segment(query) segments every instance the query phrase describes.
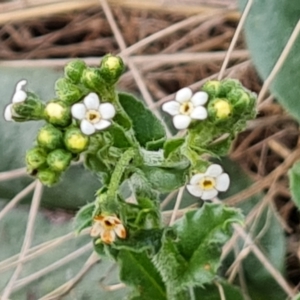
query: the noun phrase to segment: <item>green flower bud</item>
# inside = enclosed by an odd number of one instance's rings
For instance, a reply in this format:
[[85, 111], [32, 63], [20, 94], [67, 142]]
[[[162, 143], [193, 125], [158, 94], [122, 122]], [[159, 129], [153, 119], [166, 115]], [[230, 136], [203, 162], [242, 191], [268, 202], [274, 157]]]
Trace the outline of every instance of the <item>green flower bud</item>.
[[56, 149], [48, 154], [47, 158], [47, 162], [51, 170], [59, 172], [62, 172], [66, 170], [70, 164], [72, 159], [72, 154], [69, 152], [63, 149]]
[[81, 79], [81, 81], [85, 87], [86, 87], [92, 90], [93, 91], [99, 92], [101, 94], [103, 90], [103, 85], [105, 85], [105, 83], [103, 79], [100, 74], [100, 70], [97, 68], [86, 68], [83, 72]]
[[64, 136], [64, 140], [66, 148], [73, 153], [80, 153], [87, 149], [89, 142], [89, 138], [80, 131], [80, 129], [76, 128], [70, 128], [68, 129], [67, 129]]
[[37, 174], [37, 177], [40, 181], [43, 184], [50, 187], [51, 186], [58, 182], [59, 178], [60, 178], [60, 174], [50, 169], [42, 169], [44, 170], [39, 170]]
[[217, 98], [210, 102], [208, 108], [208, 112], [209, 116], [216, 120], [225, 120], [229, 118], [232, 114], [232, 106], [228, 101], [227, 99]]
[[62, 146], [63, 144], [63, 133], [58, 129], [52, 125], [50, 124], [46, 124], [39, 130], [37, 138], [37, 141], [40, 146], [47, 149], [52, 150], [56, 149]]
[[70, 124], [72, 119], [71, 116], [71, 110], [69, 106], [64, 102], [59, 100], [53, 100], [47, 103], [45, 110], [45, 114], [46, 120], [50, 123], [54, 125], [65, 127], [69, 125]]
[[236, 113], [248, 113], [253, 107], [253, 98], [250, 98], [250, 97], [249, 93], [242, 88], [238, 88], [240, 89], [234, 89], [229, 93], [227, 97], [228, 99], [232, 104], [234, 108]]
[[27, 151], [26, 156], [26, 161], [28, 169], [31, 170], [39, 168], [44, 165], [45, 165], [47, 158], [47, 154], [45, 150], [39, 147], [35, 147]]
[[13, 113], [13, 118], [17, 121], [39, 120], [43, 119], [44, 117], [44, 112], [45, 106], [38, 97], [38, 96], [33, 93], [29, 92], [27, 92], [27, 97], [25, 101], [23, 102], [17, 103], [13, 103], [12, 109]]
[[208, 81], [203, 85], [201, 90], [202, 90], [208, 93], [210, 97], [210, 98], [214, 98], [220, 95], [222, 91], [221, 82], [216, 80], [210, 80], [212, 81]]
[[83, 72], [86, 68], [87, 67], [84, 61], [79, 59], [77, 59], [70, 62], [66, 65], [64, 69], [64, 73], [67, 78], [74, 83], [79, 83]]
[[224, 95], [224, 96], [226, 95], [233, 90], [236, 89], [242, 88], [242, 87], [241, 83], [237, 80], [235, 79], [231, 79], [230, 78], [222, 80], [221, 84], [221, 88]]
[[58, 98], [69, 105], [71, 105], [77, 102], [82, 98], [83, 94], [83, 93], [79, 87], [72, 83], [69, 79], [65, 78], [61, 78], [56, 81], [55, 86], [56, 94]]
[[100, 74], [104, 80], [108, 83], [112, 84], [116, 83], [123, 72], [124, 70], [124, 64], [122, 60], [119, 56], [116, 56], [109, 54], [105, 56], [104, 56], [101, 62], [100, 67]]

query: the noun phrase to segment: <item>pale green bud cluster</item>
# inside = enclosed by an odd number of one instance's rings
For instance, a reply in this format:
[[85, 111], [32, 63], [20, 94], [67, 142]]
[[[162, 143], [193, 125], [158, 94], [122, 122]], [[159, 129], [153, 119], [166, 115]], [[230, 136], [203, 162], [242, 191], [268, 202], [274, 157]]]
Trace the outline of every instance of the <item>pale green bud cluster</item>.
[[[44, 103], [33, 93], [24, 91], [27, 80], [21, 80], [16, 86], [15, 93], [12, 99], [12, 103], [6, 107], [4, 116], [7, 121], [45, 120], [46, 124], [39, 129], [36, 139], [35, 146], [26, 153], [26, 163], [29, 174], [36, 177], [44, 184], [50, 186], [59, 181], [62, 174], [70, 165], [72, 161], [78, 160], [80, 154], [88, 149], [90, 142], [90, 135], [94, 134], [96, 130], [103, 130], [112, 124], [111, 120], [115, 114], [115, 105], [117, 101], [115, 92], [114, 85], [121, 75], [124, 69], [124, 64], [120, 57], [112, 55], [108, 55], [103, 58], [100, 66], [95, 68], [87, 67], [84, 61], [77, 59], [69, 62], [64, 69], [64, 77], [57, 80], [55, 84], [56, 97]], [[104, 103], [109, 101], [116, 102], [113, 104]]]
[[214, 80], [206, 82], [202, 88], [209, 95], [208, 112], [208, 116], [211, 121], [216, 122], [225, 122], [229, 125], [241, 120], [247, 121], [245, 120], [252, 119], [256, 115], [255, 104], [256, 99], [256, 95], [243, 87], [239, 81], [232, 79], [225, 79], [221, 81]]
[[35, 176], [44, 184], [50, 186], [58, 182], [62, 174], [70, 165], [72, 160], [77, 160], [79, 154], [87, 149], [89, 142], [89, 138], [81, 133], [80, 129], [73, 127], [69, 127], [66, 129], [62, 129], [51, 124], [45, 124], [39, 131], [37, 137], [37, 146], [28, 151], [26, 155], [26, 163], [29, 174]]

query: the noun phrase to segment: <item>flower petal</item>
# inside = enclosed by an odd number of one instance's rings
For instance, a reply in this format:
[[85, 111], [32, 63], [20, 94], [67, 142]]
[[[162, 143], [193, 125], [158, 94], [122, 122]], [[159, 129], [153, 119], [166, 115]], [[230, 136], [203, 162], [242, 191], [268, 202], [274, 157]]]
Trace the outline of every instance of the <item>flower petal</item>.
[[180, 103], [181, 103], [185, 102], [190, 101], [191, 98], [193, 94], [191, 89], [186, 87], [186, 88], [181, 89], [176, 93], [175, 100]]
[[190, 194], [196, 197], [201, 197], [203, 193], [203, 190], [197, 185], [187, 185], [186, 187]]
[[96, 130], [93, 124], [92, 124], [86, 120], [84, 120], [86, 119], [82, 120], [80, 126], [82, 133], [84, 133], [86, 135], [90, 135], [94, 133], [95, 133]]
[[212, 199], [218, 195], [218, 191], [215, 189], [209, 189], [211, 190], [207, 190], [203, 191], [203, 193], [201, 197], [202, 200], [208, 200]]
[[110, 126], [111, 124], [111, 122], [107, 120], [101, 119], [103, 120], [101, 120], [97, 123], [93, 125], [96, 128], [94, 129], [101, 130], [102, 130]]
[[205, 175], [204, 173], [199, 173], [194, 175], [193, 175], [190, 180], [190, 184], [195, 185], [197, 185], [199, 182]]
[[179, 113], [180, 107], [180, 103], [179, 103], [176, 101], [171, 101], [164, 103], [162, 106], [162, 110], [173, 116], [178, 115]]
[[93, 109], [97, 110], [99, 106], [100, 102], [98, 95], [95, 93], [91, 93], [89, 94], [85, 97], [83, 101], [85, 105], [88, 110]]
[[99, 108], [99, 112], [100, 112], [102, 118], [108, 120], [106, 119], [111, 119], [115, 116], [116, 112], [115, 107], [110, 103], [102, 103], [104, 104], [100, 104]]
[[101, 233], [103, 232], [103, 228], [101, 224], [102, 223], [95, 221], [97, 222], [94, 222], [91, 228], [90, 235], [92, 237], [100, 237]]
[[208, 100], [208, 94], [206, 92], [202, 91], [198, 92], [197, 92], [192, 96], [191, 101], [192, 102], [194, 106], [204, 105]]
[[175, 128], [179, 130], [185, 129], [189, 126], [191, 122], [191, 118], [189, 116], [185, 115], [177, 115], [173, 117], [173, 123]]
[[107, 244], [112, 244], [110, 243], [114, 242], [116, 234], [115, 233], [113, 230], [104, 230], [101, 235], [101, 238], [103, 242]]
[[216, 177], [222, 174], [223, 170], [221, 166], [217, 164], [214, 164], [210, 165], [207, 169], [205, 174], [212, 177]]
[[12, 101], [14, 103], [20, 103], [25, 101], [27, 97], [27, 96], [26, 92], [22, 91], [23, 90], [18, 90], [18, 92], [17, 90], [13, 96]]
[[15, 91], [17, 91], [22, 90], [27, 83], [27, 80], [23, 80], [19, 81], [16, 85]]
[[80, 103], [76, 103], [78, 104], [74, 104], [71, 109], [72, 116], [77, 119], [82, 120], [85, 116], [86, 112], [86, 108], [84, 104]]
[[119, 238], [125, 239], [126, 237], [126, 231], [123, 225], [122, 224], [118, 224], [115, 228], [114, 230], [116, 234]]
[[202, 106], [198, 106], [196, 107], [195, 107], [190, 115], [191, 118], [193, 119], [202, 120], [206, 119], [208, 114], [207, 113], [207, 109]]
[[4, 119], [7, 121], [13, 121], [12, 116], [12, 104], [10, 104], [6, 106], [4, 113]]
[[217, 190], [222, 192], [227, 190], [229, 188], [230, 180], [229, 175], [226, 173], [224, 173], [220, 175], [216, 178], [216, 188]]

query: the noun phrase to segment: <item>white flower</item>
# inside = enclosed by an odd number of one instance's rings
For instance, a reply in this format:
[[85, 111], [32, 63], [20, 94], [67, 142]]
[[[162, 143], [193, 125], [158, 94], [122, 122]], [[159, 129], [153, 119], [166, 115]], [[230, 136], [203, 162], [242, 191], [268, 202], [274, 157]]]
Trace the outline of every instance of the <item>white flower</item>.
[[173, 123], [176, 129], [180, 130], [188, 128], [192, 120], [192, 119], [199, 120], [203, 120], [207, 118], [207, 110], [203, 105], [207, 102], [208, 98], [208, 93], [201, 91], [197, 92], [193, 95], [191, 88], [183, 88], [176, 93], [175, 100], [167, 102], [162, 106], [162, 110], [170, 114], [173, 118]]
[[6, 106], [4, 113], [4, 119], [7, 121], [13, 121], [12, 114], [13, 113], [12, 108], [14, 103], [20, 103], [25, 101], [27, 97], [27, 95], [25, 91], [23, 90], [27, 82], [26, 80], [22, 80], [18, 82], [15, 89], [15, 92], [12, 98], [12, 103]]
[[105, 216], [99, 215], [94, 218], [94, 222], [91, 229], [90, 235], [93, 237], [100, 237], [103, 242], [107, 244], [110, 244], [115, 241], [117, 235], [120, 238], [125, 239], [126, 237], [126, 231], [123, 225], [120, 220], [120, 219], [115, 216]]
[[192, 177], [188, 186], [187, 184], [187, 189], [191, 194], [204, 200], [208, 200], [213, 198], [217, 196], [218, 192], [225, 192], [228, 188], [230, 183], [230, 179], [227, 173], [223, 173], [223, 170], [221, 166], [216, 164], [211, 164], [208, 168], [205, 173], [199, 173], [193, 176]]
[[106, 103], [100, 104], [100, 101], [98, 95], [94, 93], [90, 93], [84, 98], [83, 103], [78, 103], [73, 105], [71, 109], [72, 116], [77, 119], [81, 121], [80, 126], [81, 130], [85, 135], [89, 135], [93, 134], [97, 130], [103, 130], [111, 125], [110, 119], [114, 117], [116, 112], [114, 106], [110, 103]]

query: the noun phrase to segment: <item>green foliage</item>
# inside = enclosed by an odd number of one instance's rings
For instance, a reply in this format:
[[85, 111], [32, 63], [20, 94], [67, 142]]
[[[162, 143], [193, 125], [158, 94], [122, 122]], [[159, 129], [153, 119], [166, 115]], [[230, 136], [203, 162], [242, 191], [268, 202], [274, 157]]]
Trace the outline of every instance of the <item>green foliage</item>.
[[162, 248], [154, 258], [155, 263], [162, 276], [168, 291], [180, 292], [190, 286], [201, 286], [212, 281], [216, 277], [218, 269], [220, 265], [221, 246], [230, 238], [232, 230], [230, 224], [242, 222], [243, 218], [241, 214], [238, 210], [215, 204], [205, 204], [202, 208], [186, 213], [184, 217], [175, 223], [173, 227], [173, 234], [167, 234], [163, 240]]
[[[247, 19], [245, 28], [247, 44], [253, 61], [260, 75], [264, 80], [267, 78], [287, 43], [299, 19], [300, 9], [300, 3], [298, 0], [282, 1], [275, 1], [261, 0], [259, 1], [254, 1], [249, 15]], [[297, 83], [300, 77], [300, 60], [299, 56], [300, 48], [300, 37], [298, 36], [283, 66], [276, 76], [276, 77], [270, 88], [272, 93], [287, 110], [300, 121], [299, 96], [299, 86]], [[242, 9], [246, 4], [246, 0], [239, 0]]]
[[92, 225], [92, 221], [95, 210], [95, 205], [94, 203], [90, 203], [80, 208], [80, 210], [78, 211], [74, 220], [74, 228], [76, 233], [78, 234], [84, 229], [91, 226]]
[[182, 146], [185, 141], [185, 139], [183, 138], [173, 138], [175, 139], [170, 139], [165, 142], [164, 145], [164, 157], [167, 158], [175, 151], [178, 150], [179, 147]]
[[150, 300], [154, 299], [161, 300], [167, 300], [165, 288], [161, 278], [159, 274], [150, 259], [145, 252], [140, 253], [136, 253], [129, 251], [121, 250], [118, 255], [117, 259], [120, 265], [120, 279], [128, 285], [133, 287], [132, 297], [141, 297], [139, 298], [131, 298], [136, 299]]
[[146, 166], [141, 168], [144, 173], [146, 178], [150, 182], [154, 189], [155, 189], [162, 193], [169, 192], [179, 188], [180, 187], [185, 184], [186, 180], [186, 174], [187, 176], [186, 170], [166, 169], [168, 168], [151, 167]]
[[289, 171], [289, 175], [290, 189], [292, 194], [292, 198], [299, 210], [300, 208], [300, 162], [296, 162], [293, 166]]
[[[195, 296], [195, 300], [220, 300], [220, 293], [216, 284], [211, 284], [209, 285], [205, 285], [203, 288], [199, 287], [195, 288], [194, 291]], [[229, 284], [225, 281], [222, 281], [218, 283], [222, 286], [224, 292], [225, 298], [226, 299], [231, 300], [244, 300], [244, 298], [240, 290], [235, 286]]]
[[146, 108], [144, 104], [133, 96], [129, 94], [119, 93], [119, 100], [121, 105], [131, 120], [136, 139], [140, 144], [143, 147], [147, 148], [151, 146], [152, 150], [156, 150], [153, 146], [153, 142], [158, 141], [165, 138], [165, 128], [149, 109]]

